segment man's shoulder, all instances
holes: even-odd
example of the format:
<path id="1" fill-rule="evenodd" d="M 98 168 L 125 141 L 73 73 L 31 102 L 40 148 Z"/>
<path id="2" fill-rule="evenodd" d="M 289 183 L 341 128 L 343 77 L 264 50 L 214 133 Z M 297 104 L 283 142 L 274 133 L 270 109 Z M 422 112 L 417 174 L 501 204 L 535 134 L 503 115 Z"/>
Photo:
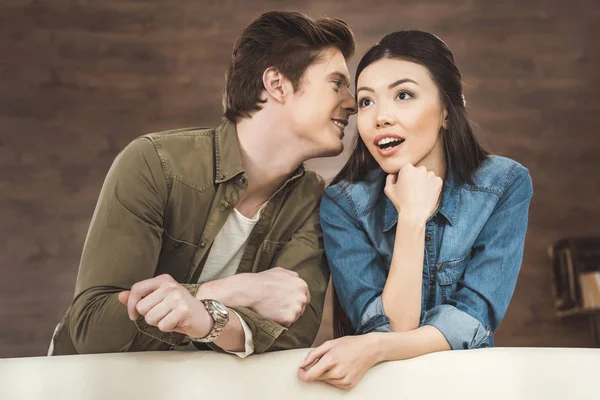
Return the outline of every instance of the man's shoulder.
<path id="1" fill-rule="evenodd" d="M 162 131 L 149 133 L 141 136 L 146 137 L 154 141 L 168 141 L 168 139 L 183 140 L 186 138 L 211 137 L 215 135 L 215 128 L 191 127 L 186 128 L 181 128 Z"/>
<path id="2" fill-rule="evenodd" d="M 305 168 L 304 176 L 293 187 L 293 191 L 294 195 L 298 197 L 304 201 L 318 201 L 321 197 L 325 188 L 325 181 L 319 174 L 314 171 Z"/>
<path id="3" fill-rule="evenodd" d="M 177 180 L 195 189 L 205 189 L 208 182 L 212 182 L 213 175 L 214 145 L 215 128 L 194 128 L 185 128 L 149 133 L 138 137 L 133 142 L 147 141 L 151 142 L 160 159 L 164 171 L 168 181 Z"/>
<path id="4" fill-rule="evenodd" d="M 161 156 L 166 155 L 179 159 L 188 155 L 193 156 L 199 151 L 208 151 L 212 152 L 213 148 L 212 144 L 214 140 L 215 128 L 182 128 L 144 134 L 133 141 L 145 138 L 150 140 Z"/>

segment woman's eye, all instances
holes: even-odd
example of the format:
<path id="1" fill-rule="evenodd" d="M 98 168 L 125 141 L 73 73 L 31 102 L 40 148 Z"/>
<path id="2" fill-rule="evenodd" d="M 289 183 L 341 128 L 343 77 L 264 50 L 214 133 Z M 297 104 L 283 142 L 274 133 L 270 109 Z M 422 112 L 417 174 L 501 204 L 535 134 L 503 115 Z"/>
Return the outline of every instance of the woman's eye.
<path id="1" fill-rule="evenodd" d="M 401 100 L 407 100 L 413 97 L 412 96 L 409 92 L 408 92 L 402 91 L 398 93 L 396 97 Z"/>
<path id="2" fill-rule="evenodd" d="M 339 80 L 333 80 L 335 81 L 331 81 L 333 82 L 335 86 L 335 90 L 338 91 L 339 91 L 339 90 L 341 86 L 341 81 Z"/>
<path id="3" fill-rule="evenodd" d="M 368 106 L 372 104 L 372 103 L 371 99 L 367 98 L 364 98 L 360 100 L 358 104 L 360 108 Z"/>

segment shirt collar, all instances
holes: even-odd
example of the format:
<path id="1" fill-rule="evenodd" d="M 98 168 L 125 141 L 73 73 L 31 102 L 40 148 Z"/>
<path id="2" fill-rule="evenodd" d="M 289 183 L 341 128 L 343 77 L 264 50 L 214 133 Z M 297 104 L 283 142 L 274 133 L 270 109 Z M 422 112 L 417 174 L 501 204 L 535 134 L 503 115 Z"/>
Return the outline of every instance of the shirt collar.
<path id="1" fill-rule="evenodd" d="M 215 134 L 216 184 L 221 183 L 229 180 L 244 172 L 239 142 L 235 123 L 226 120 L 216 129 Z M 306 171 L 305 165 L 301 164 L 292 174 L 284 186 L 304 175 Z M 241 178 L 245 180 L 245 173 Z M 248 182 L 243 182 L 245 186 Z"/>

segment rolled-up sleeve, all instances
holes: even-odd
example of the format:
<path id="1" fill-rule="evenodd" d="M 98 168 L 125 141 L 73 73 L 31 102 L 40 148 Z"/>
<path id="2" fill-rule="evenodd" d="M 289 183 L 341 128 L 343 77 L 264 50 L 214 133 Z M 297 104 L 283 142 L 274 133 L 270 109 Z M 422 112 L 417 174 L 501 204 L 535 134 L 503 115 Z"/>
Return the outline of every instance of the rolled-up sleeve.
<path id="1" fill-rule="evenodd" d="M 471 251 L 471 258 L 466 265 L 464 272 L 457 284 L 457 290 L 451 293 L 443 304 L 432 308 L 425 313 L 422 324 L 436 327 L 446 338 L 452 349 L 470 349 L 491 346 L 490 338 L 504 317 L 515 288 L 523 257 L 524 244 L 528 221 L 528 210 L 533 191 L 531 179 L 528 172 L 524 167 L 518 166 L 513 172 L 510 182 L 478 236 Z"/>
<path id="2" fill-rule="evenodd" d="M 469 314 L 450 305 L 440 305 L 433 308 L 426 313 L 424 325 L 430 325 L 435 327 L 443 334 L 453 350 L 460 349 L 467 349 L 488 347 L 489 343 L 490 330 L 485 328 L 483 324 Z"/>
<path id="3" fill-rule="evenodd" d="M 361 317 L 360 324 L 357 330 L 356 334 L 363 334 L 371 332 L 391 332 L 390 322 L 384 311 L 381 294 L 379 295 L 367 305 Z"/>

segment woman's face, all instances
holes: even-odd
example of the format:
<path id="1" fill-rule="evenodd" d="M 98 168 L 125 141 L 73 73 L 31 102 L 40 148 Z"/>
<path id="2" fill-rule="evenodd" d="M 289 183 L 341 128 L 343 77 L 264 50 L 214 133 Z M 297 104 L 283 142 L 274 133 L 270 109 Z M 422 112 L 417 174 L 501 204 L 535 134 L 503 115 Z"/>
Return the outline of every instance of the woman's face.
<path id="1" fill-rule="evenodd" d="M 370 152 L 384 171 L 391 174 L 396 173 L 406 164 L 421 165 L 443 177 L 445 170 L 445 164 L 442 127 L 447 129 L 447 111 L 440 100 L 439 92 L 426 67 L 410 61 L 385 58 L 372 63 L 361 72 L 357 82 L 357 97 L 358 109 L 357 126 L 361 137 Z"/>

